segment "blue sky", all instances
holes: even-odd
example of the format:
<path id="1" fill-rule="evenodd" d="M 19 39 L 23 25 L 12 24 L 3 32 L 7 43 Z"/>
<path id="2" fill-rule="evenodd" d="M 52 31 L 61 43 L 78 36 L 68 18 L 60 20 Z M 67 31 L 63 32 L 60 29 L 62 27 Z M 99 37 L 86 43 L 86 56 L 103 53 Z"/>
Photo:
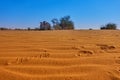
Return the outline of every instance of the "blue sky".
<path id="1" fill-rule="evenodd" d="M 13 28 L 17 27 L 18 28 L 25 28 L 29 27 L 33 28 L 35 27 L 39 27 L 39 22 L 42 21 L 47 20 L 45 21 L 51 22 L 51 19 L 56 18 L 60 18 L 67 15 L 70 15 L 72 20 L 74 21 L 76 29 L 87 29 L 91 28 L 95 29 L 99 29 L 100 26 L 110 22 L 115 23 L 119 26 L 117 27 L 120 28 L 120 0 L 0 0 L 0 27 L 4 27 Z"/>

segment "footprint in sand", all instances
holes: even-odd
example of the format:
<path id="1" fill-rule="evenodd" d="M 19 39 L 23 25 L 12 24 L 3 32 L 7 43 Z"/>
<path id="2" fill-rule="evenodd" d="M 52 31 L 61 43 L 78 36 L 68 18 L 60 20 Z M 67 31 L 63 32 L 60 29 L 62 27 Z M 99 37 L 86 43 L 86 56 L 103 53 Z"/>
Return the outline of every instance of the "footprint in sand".
<path id="1" fill-rule="evenodd" d="M 71 46 L 71 49 L 76 50 L 80 50 L 79 47 L 77 47 L 73 46 L 72 48 Z"/>
<path id="2" fill-rule="evenodd" d="M 96 45 L 99 46 L 101 50 L 111 50 L 116 49 L 116 47 L 112 45 L 99 44 Z"/>
<path id="3" fill-rule="evenodd" d="M 48 53 L 41 53 L 41 54 L 34 56 L 37 58 L 46 58 L 50 56 L 50 54 Z"/>
<path id="4" fill-rule="evenodd" d="M 89 50 L 83 50 L 79 51 L 76 55 L 75 53 L 75 56 L 89 56 L 94 54 L 94 52 Z"/>
<path id="5" fill-rule="evenodd" d="M 73 80 L 72 77 L 68 77 L 66 78 L 64 79 L 66 80 Z"/>

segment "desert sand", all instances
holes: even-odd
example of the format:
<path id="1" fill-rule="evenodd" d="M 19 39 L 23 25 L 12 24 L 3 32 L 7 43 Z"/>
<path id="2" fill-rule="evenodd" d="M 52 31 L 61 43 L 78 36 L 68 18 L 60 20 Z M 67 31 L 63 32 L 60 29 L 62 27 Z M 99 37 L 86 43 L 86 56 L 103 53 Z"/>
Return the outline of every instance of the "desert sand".
<path id="1" fill-rule="evenodd" d="M 120 31 L 118 30 L 102 30 L 104 31 L 96 30 L 68 30 L 70 31 L 64 30 L 66 31 L 0 31 L 0 80 L 120 80 Z"/>

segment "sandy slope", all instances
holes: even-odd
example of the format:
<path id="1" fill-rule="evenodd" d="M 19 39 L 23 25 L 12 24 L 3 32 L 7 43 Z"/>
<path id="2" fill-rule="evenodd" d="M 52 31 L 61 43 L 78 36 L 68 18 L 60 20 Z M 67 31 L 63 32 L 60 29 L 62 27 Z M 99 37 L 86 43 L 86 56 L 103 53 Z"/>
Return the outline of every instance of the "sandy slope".
<path id="1" fill-rule="evenodd" d="M 81 31 L 78 30 L 74 31 L 0 31 L 0 80 L 120 80 L 120 31 Z"/>

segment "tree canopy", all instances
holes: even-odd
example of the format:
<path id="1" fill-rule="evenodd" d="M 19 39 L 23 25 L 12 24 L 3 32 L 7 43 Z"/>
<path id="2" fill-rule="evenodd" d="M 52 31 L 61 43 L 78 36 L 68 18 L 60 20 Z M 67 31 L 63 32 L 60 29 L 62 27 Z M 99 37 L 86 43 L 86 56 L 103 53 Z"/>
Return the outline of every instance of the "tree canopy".
<path id="1" fill-rule="evenodd" d="M 111 30 L 116 30 L 117 29 L 117 25 L 113 23 L 109 23 L 99 28 L 102 30 L 104 29 Z"/>
<path id="2" fill-rule="evenodd" d="M 53 28 L 59 30 L 65 30 L 74 29 L 74 24 L 72 20 L 70 20 L 70 16 L 65 16 L 61 18 L 59 19 L 61 20 L 59 20 L 55 18 L 51 20 L 53 24 Z"/>
<path id="3" fill-rule="evenodd" d="M 50 23 L 46 22 L 48 21 L 42 21 L 44 22 L 40 22 L 40 30 L 51 30 L 51 26 Z"/>

